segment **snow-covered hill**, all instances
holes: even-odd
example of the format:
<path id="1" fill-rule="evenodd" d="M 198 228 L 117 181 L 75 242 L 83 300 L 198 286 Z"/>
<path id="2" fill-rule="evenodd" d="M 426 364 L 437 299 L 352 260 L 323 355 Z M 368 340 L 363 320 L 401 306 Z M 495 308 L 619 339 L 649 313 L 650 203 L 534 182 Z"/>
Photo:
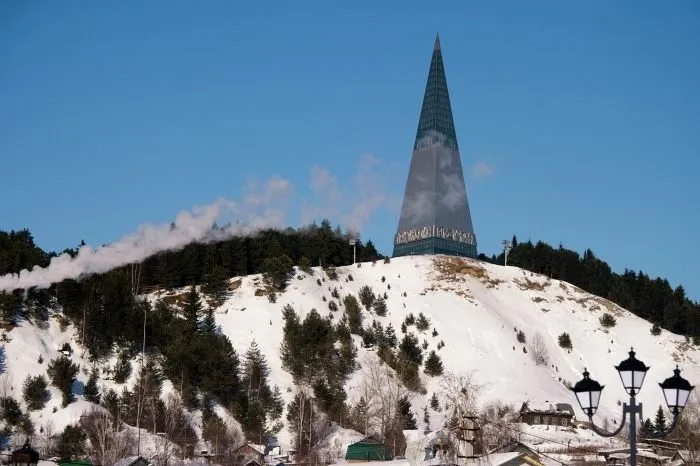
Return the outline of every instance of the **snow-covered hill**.
<path id="1" fill-rule="evenodd" d="M 230 297 L 216 310 L 216 320 L 241 355 L 254 339 L 267 358 L 271 371 L 271 385 L 278 384 L 287 402 L 291 399 L 292 376 L 281 368 L 280 350 L 283 334 L 282 307 L 289 303 L 302 317 L 314 308 L 323 315 L 332 313 L 328 306 L 333 288 L 337 288 L 341 299 L 348 294 L 357 295 L 362 285 L 369 285 L 377 295 L 386 293 L 387 316 L 380 317 L 363 310 L 365 323 L 376 319 L 386 327 L 390 322 L 401 339 L 401 324 L 409 313 L 426 315 L 430 321 L 430 329 L 419 333 L 414 325 L 407 330 L 416 333 L 420 342 L 427 339 L 429 351 L 434 349 L 441 357 L 447 372 L 470 373 L 481 387 L 479 403 L 500 400 L 519 407 L 525 400 L 535 404 L 570 403 L 581 417 L 575 398 L 564 384 L 579 381 L 584 367 L 605 387 L 597 420 L 602 424 L 602 418 L 618 419 L 626 395 L 614 368 L 633 346 L 639 358 L 651 367 L 639 398 L 645 405 L 645 417 L 651 417 L 658 406 L 665 404 L 657 383 L 670 376 L 676 363 L 692 384 L 700 383 L 700 349 L 689 344 L 685 338 L 665 331 L 658 336 L 650 335 L 650 324 L 604 299 L 588 294 L 574 286 L 514 267 L 497 266 L 468 259 L 440 256 L 413 256 L 337 268 L 338 280 L 331 280 L 321 268 L 314 268 L 311 275 L 297 270 L 285 291 L 272 304 L 261 292 L 262 276 L 233 277 Z M 45 373 L 47 361 L 57 356 L 61 343 L 70 342 L 75 349 L 75 329 L 68 325 L 63 332 L 55 318 L 44 329 L 25 323 L 8 334 L 9 342 L 4 343 L 6 368 L 16 399 L 21 399 L 21 384 L 28 374 Z M 52 388 L 52 399 L 44 410 L 31 413 L 37 428 L 51 422 L 55 431 L 76 421 L 88 403 L 81 400 L 62 410 L 60 393 Z M 439 388 L 440 378 L 427 376 L 420 371 L 428 393 L 416 397 L 413 403 L 416 417 L 420 419 L 420 409 Z M 548 354 L 548 364 L 536 364 L 531 345 L 539 334 Z M 348 383 L 349 402 L 356 403 L 363 375 L 361 368 Z M 365 365 L 376 359 L 376 352 L 363 348 L 358 339 L 358 360 Z M 598 320 L 606 312 L 613 314 L 618 322 L 614 327 L 604 328 Z M 558 336 L 564 332 L 570 335 L 573 348 L 569 350 L 559 347 Z M 92 367 L 77 349 L 71 358 L 83 368 Z M 78 380 L 85 383 L 89 374 L 81 370 Z M 524 332 L 526 343 L 518 342 L 517 331 Z M 162 292 L 147 296 L 152 300 L 162 296 Z M 337 319 L 343 314 L 341 306 L 334 314 Z M 102 381 L 104 385 L 117 387 L 111 382 Z M 36 363 L 40 353 L 44 364 Z M 436 349 L 441 340 L 445 347 Z"/>

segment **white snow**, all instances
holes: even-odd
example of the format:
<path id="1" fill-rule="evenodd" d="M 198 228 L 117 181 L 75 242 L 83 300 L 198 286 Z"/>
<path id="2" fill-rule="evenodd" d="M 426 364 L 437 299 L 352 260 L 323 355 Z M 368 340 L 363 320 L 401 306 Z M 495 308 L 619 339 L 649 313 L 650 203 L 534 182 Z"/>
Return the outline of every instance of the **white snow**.
<path id="1" fill-rule="evenodd" d="M 419 333 L 414 325 L 407 328 L 430 346 L 423 354 L 435 349 L 441 357 L 446 370 L 459 374 L 471 372 L 481 388 L 479 398 L 480 405 L 496 400 L 513 404 L 517 411 L 525 400 L 537 405 L 568 403 L 574 407 L 577 419 L 583 418 L 575 398 L 564 382 L 574 384 L 581 378 L 584 367 L 605 387 L 596 419 L 600 426 L 606 417 L 611 427 L 620 420 L 621 404 L 627 397 L 614 366 L 628 357 L 627 353 L 633 345 L 637 356 L 650 367 L 638 400 L 644 403 L 645 417 L 650 417 L 659 405 L 666 406 L 657 383 L 671 376 L 676 363 L 692 385 L 700 384 L 700 350 L 687 343 L 684 337 L 663 330 L 660 336 L 650 335 L 650 323 L 605 300 L 586 293 L 572 285 L 514 267 L 503 267 L 473 260 L 440 256 L 412 256 L 337 268 L 339 280 L 333 281 L 317 266 L 311 276 L 297 270 L 274 305 L 264 296 L 255 296 L 256 290 L 262 288 L 261 275 L 236 278 L 242 283 L 216 311 L 216 320 L 241 356 L 255 339 L 271 368 L 270 386 L 278 385 L 286 403 L 293 397 L 293 378 L 281 368 L 280 350 L 283 334 L 282 307 L 288 303 L 303 317 L 313 308 L 323 315 L 334 314 L 335 320 L 342 317 L 342 298 L 351 293 L 356 295 L 363 285 L 370 285 L 376 294 L 387 294 L 388 316 L 379 318 L 363 309 L 365 326 L 376 319 L 385 327 L 391 322 L 401 340 L 401 324 L 409 313 L 427 315 L 431 324 L 429 330 Z M 58 350 L 62 343 L 69 341 L 74 351 L 71 357 L 81 367 L 78 382 L 86 383 L 91 365 L 80 353 L 79 332 L 70 325 L 63 332 L 53 316 L 43 329 L 24 322 L 7 335 L 10 341 L 4 344 L 6 355 L 6 372 L 15 398 L 21 400 L 21 384 L 28 375 L 45 374 L 48 362 L 59 355 Z M 51 422 L 54 433 L 76 421 L 89 404 L 78 395 L 77 402 L 61 409 L 61 394 L 51 387 L 52 398 L 43 410 L 31 414 L 37 428 Z M 530 433 L 563 442 L 600 439 L 590 432 L 580 429 L 574 434 L 550 425 L 551 431 L 542 431 L 546 426 L 522 427 Z M 420 371 L 428 394 L 417 396 L 413 402 L 413 410 L 422 430 L 422 408 L 432 394 L 439 389 L 440 378 L 427 376 Z M 529 346 L 539 333 L 550 357 L 547 365 L 536 365 Z M 351 403 L 358 400 L 363 371 L 357 371 L 346 387 Z M 329 442 L 339 451 L 359 438 L 337 431 Z M 605 311 L 613 313 L 618 325 L 605 329 L 598 321 Z M 332 313 L 327 307 L 334 287 L 340 292 L 339 311 Z M 571 351 L 558 347 L 557 338 L 563 331 L 570 335 L 573 346 Z M 359 361 L 375 359 L 377 353 L 358 346 Z M 286 428 L 278 437 L 285 449 L 292 442 Z M 439 428 L 440 417 L 431 411 L 432 429 Z M 516 338 L 516 329 L 525 333 L 527 342 L 521 345 Z M 121 390 L 121 386 L 102 380 L 102 386 Z M 435 348 L 441 340 L 446 344 L 441 350 Z M 44 364 L 36 363 L 40 353 Z"/>

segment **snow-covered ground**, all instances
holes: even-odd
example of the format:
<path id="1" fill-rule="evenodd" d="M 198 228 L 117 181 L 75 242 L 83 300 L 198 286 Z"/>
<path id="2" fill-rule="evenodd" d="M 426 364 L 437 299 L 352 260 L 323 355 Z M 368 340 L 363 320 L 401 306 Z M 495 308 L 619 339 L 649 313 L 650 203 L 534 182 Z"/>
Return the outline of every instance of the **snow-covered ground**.
<path id="1" fill-rule="evenodd" d="M 626 396 L 614 366 L 624 359 L 632 346 L 641 360 L 651 367 L 638 399 L 645 404 L 645 417 L 651 417 L 659 405 L 666 406 L 657 383 L 672 375 L 672 369 L 678 364 L 684 377 L 697 385 L 700 381 L 700 350 L 687 343 L 685 338 L 665 331 L 658 336 L 651 336 L 649 323 L 605 300 L 584 292 L 574 286 L 514 267 L 498 266 L 467 259 L 438 256 L 411 256 L 338 268 L 338 281 L 330 280 L 323 270 L 314 267 L 312 275 L 297 271 L 275 304 L 255 292 L 263 287 L 261 275 L 232 278 L 241 283 L 216 311 L 216 320 L 241 355 L 255 339 L 271 368 L 270 385 L 278 385 L 287 403 L 292 397 L 292 377 L 281 368 L 280 350 L 283 334 L 282 308 L 288 303 L 303 316 L 313 308 L 323 315 L 332 313 L 327 306 L 334 288 L 340 293 L 339 310 L 334 313 L 336 319 L 342 316 L 342 298 L 349 294 L 357 295 L 362 285 L 369 285 L 377 295 L 387 295 L 388 314 L 382 318 L 363 310 L 365 325 L 376 319 L 385 327 L 391 323 L 401 339 L 401 324 L 410 312 L 416 317 L 422 312 L 430 319 L 430 329 L 419 333 L 414 325 L 407 328 L 423 342 L 440 355 L 446 370 L 459 374 L 470 373 L 481 387 L 479 401 L 481 405 L 497 400 L 512 404 L 518 409 L 525 400 L 537 404 L 569 403 L 582 416 L 572 392 L 564 384 L 579 381 L 584 368 L 605 387 L 596 421 L 602 426 L 605 417 L 613 427 Z M 27 376 L 45 372 L 48 362 L 59 355 L 58 348 L 66 341 L 75 349 L 71 359 L 82 367 L 76 386 L 77 402 L 61 409 L 61 394 L 52 386 L 52 397 L 45 409 L 31 413 L 35 426 L 59 431 L 67 424 L 76 422 L 88 405 L 80 396 L 82 383 L 86 383 L 91 364 L 81 356 L 76 329 L 69 326 L 63 331 L 54 317 L 44 329 L 24 323 L 7 334 L 5 371 L 14 397 L 21 400 L 21 384 Z M 589 431 L 580 430 L 575 434 L 551 427 L 537 426 L 524 429 L 546 439 L 552 436 L 562 443 L 602 440 Z M 440 378 L 427 376 L 421 372 L 427 393 L 413 399 L 413 410 L 422 429 L 422 408 L 433 393 L 439 390 Z M 541 337 L 550 358 L 547 365 L 535 364 L 530 346 L 538 333 Z M 349 402 L 356 403 L 364 375 L 361 368 L 348 383 Z M 605 311 L 614 314 L 617 326 L 605 329 L 598 321 Z M 566 350 L 558 345 L 557 338 L 563 331 L 570 335 L 574 349 Z M 360 363 L 374 360 L 377 354 L 358 345 Z M 432 429 L 440 428 L 440 418 L 431 412 Z M 121 386 L 102 379 L 102 386 L 121 390 Z M 518 343 L 515 331 L 523 331 L 526 344 Z M 290 438 L 285 429 L 279 440 L 288 446 Z M 342 444 L 354 441 L 343 436 Z M 44 363 L 36 362 L 41 353 Z M 436 350 L 442 340 L 446 346 Z"/>

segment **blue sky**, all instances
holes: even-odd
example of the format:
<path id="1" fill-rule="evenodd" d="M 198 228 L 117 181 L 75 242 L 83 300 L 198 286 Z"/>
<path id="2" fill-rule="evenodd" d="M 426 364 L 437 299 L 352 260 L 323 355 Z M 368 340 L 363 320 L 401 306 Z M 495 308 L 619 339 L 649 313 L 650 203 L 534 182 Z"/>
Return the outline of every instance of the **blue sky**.
<path id="1" fill-rule="evenodd" d="M 700 261 L 696 238 L 700 225 L 700 71 L 700 5 L 697 1 L 487 2 L 297 2 L 161 1 L 142 2 L 1 2 L 0 9 L 0 160 L 4 193 L 0 208 L 0 229 L 30 228 L 41 247 L 58 251 L 84 240 L 93 245 L 105 244 L 135 230 L 139 224 L 169 222 L 180 210 L 211 203 L 220 196 L 235 200 L 265 195 L 265 181 L 275 175 L 289 187 L 268 201 L 286 209 L 288 222 L 297 225 L 312 213 L 330 212 L 334 223 L 349 217 L 362 219 L 362 233 L 389 255 L 398 217 L 398 202 L 403 194 L 435 33 L 439 31 L 479 250 L 488 254 L 498 252 L 501 240 L 512 236 L 568 246 L 581 252 L 588 247 L 619 271 L 627 267 L 683 284 L 692 299 L 700 300 L 700 286 L 694 266 Z M 313 190 L 336 179 L 335 192 Z M 363 210 L 360 216 L 347 214 L 352 208 Z"/>

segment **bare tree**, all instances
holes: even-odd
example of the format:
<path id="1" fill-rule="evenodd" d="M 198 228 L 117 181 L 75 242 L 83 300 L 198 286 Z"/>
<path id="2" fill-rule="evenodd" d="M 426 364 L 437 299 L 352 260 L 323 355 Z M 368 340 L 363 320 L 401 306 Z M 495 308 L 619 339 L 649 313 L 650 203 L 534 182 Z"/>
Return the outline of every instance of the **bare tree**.
<path id="1" fill-rule="evenodd" d="M 176 442 L 181 441 L 183 436 L 190 426 L 192 415 L 186 415 L 184 411 L 184 407 L 180 397 L 174 393 L 170 393 L 165 404 L 164 419 L 164 431 L 157 433 L 157 439 L 155 443 L 156 454 L 152 461 L 159 466 L 173 466 L 175 454 L 180 451 L 181 447 Z"/>
<path id="2" fill-rule="evenodd" d="M 98 464 L 113 464 L 119 459 L 132 454 L 136 448 L 136 439 L 131 430 L 127 429 L 117 432 L 115 422 L 111 415 L 103 409 L 94 407 L 80 418 L 80 423 L 87 433 L 92 449 L 92 454 L 94 461 Z"/>
<path id="3" fill-rule="evenodd" d="M 458 418 L 464 415 L 476 413 L 478 395 L 482 387 L 474 381 L 473 373 L 470 372 L 460 375 L 452 373 L 447 373 L 441 378 L 438 394 L 440 401 L 448 415 L 447 419 Z"/>
<path id="4" fill-rule="evenodd" d="M 404 397 L 409 403 L 415 398 L 415 393 L 406 389 L 392 369 L 386 365 L 374 359 L 369 359 L 362 364 L 364 374 L 363 383 L 360 390 L 367 404 L 367 432 L 378 434 L 387 439 L 391 443 L 394 450 L 405 445 L 399 410 L 399 402 Z"/>
<path id="5" fill-rule="evenodd" d="M 518 413 L 514 406 L 500 401 L 495 401 L 485 405 L 480 412 L 481 423 L 480 421 L 481 433 L 478 445 L 482 451 L 487 451 L 491 448 L 508 442 L 515 430 L 512 424 L 516 422 L 518 417 Z"/>
<path id="6" fill-rule="evenodd" d="M 531 356 L 537 365 L 547 365 L 549 361 L 549 356 L 547 348 L 544 339 L 538 331 L 533 338 L 530 344 L 530 351 Z"/>
<path id="7" fill-rule="evenodd" d="M 691 394 L 686 406 L 683 410 L 678 425 L 678 439 L 681 443 L 681 449 L 688 451 L 689 458 L 683 458 L 690 464 L 697 464 L 700 460 L 700 424 L 700 393 L 695 389 Z"/>

